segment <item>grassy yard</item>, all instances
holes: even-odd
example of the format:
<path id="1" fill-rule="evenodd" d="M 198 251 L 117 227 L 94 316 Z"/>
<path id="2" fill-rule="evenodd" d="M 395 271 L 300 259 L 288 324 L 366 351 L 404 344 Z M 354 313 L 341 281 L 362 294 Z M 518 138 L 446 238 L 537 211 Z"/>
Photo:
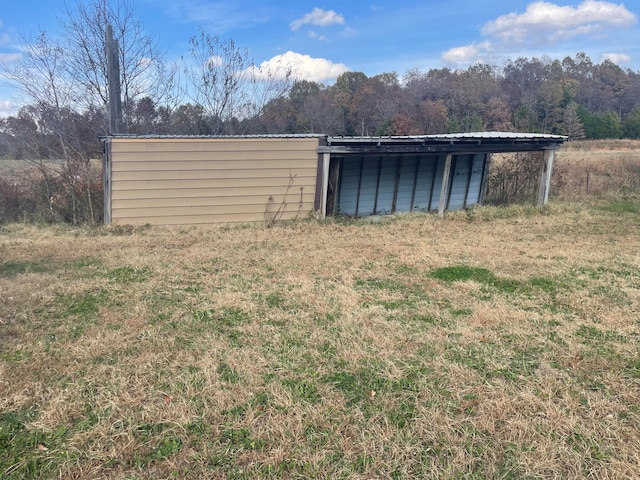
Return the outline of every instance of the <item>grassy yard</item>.
<path id="1" fill-rule="evenodd" d="M 0 227 L 0 478 L 40 478 L 506 478 L 637 478 L 640 456 L 640 199 L 619 198 L 597 203 L 553 203 L 541 210 L 530 207 L 484 208 L 450 214 L 443 220 L 425 214 L 364 221 L 306 221 L 267 228 L 260 225 L 170 229 L 117 227 L 90 229 L 12 225 Z"/>

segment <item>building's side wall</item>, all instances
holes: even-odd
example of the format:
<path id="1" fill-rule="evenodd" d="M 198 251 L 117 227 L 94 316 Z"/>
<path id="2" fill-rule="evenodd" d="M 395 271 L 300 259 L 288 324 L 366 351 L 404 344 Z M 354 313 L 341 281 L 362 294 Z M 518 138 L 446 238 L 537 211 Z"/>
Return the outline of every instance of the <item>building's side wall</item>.
<path id="1" fill-rule="evenodd" d="M 274 219 L 288 219 L 307 215 L 313 208 L 316 182 L 318 138 L 248 138 L 182 139 L 111 138 L 111 223 L 116 224 L 197 224 L 263 221 L 270 222 Z"/>

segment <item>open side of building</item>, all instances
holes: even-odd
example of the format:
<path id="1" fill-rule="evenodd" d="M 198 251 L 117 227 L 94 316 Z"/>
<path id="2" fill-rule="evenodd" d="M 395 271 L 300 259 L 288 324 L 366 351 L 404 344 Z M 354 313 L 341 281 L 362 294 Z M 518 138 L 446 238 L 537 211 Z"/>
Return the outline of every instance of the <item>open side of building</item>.
<path id="1" fill-rule="evenodd" d="M 547 202 L 555 152 L 567 138 L 555 135 L 483 132 L 476 133 L 399 137 L 334 137 L 323 135 L 294 135 L 207 137 L 114 135 L 104 138 L 105 224 L 197 224 L 264 221 L 296 218 L 314 212 L 320 216 L 330 215 L 365 216 L 417 211 L 436 211 L 442 216 L 446 210 L 464 209 L 483 202 L 492 153 L 544 151 L 544 159 L 540 174 L 538 205 Z"/>

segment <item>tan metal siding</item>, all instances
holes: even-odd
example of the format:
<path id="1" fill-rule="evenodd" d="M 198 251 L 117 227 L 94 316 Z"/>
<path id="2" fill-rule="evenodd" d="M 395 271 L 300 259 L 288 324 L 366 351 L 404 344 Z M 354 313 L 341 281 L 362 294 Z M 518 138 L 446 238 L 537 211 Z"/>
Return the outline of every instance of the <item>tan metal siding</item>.
<path id="1" fill-rule="evenodd" d="M 315 196 L 318 138 L 161 139 L 155 138 L 111 138 L 112 187 L 111 196 L 111 221 L 115 224 L 195 224 L 261 221 L 270 221 L 276 211 L 282 220 L 306 214 L 312 210 Z"/>

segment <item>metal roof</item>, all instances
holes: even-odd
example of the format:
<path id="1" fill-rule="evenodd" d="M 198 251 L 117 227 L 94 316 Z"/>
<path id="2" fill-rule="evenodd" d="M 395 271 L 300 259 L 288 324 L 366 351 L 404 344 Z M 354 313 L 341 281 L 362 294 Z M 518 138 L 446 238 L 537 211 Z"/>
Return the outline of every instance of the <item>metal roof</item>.
<path id="1" fill-rule="evenodd" d="M 498 153 L 549 150 L 557 149 L 567 140 L 566 136 L 545 134 L 504 132 L 472 132 L 468 133 L 409 136 L 363 137 L 351 137 L 331 136 L 327 137 L 326 146 L 319 147 L 319 152 L 324 153 L 349 154 L 359 154 L 406 153 L 410 154 L 449 153 Z"/>
<path id="2" fill-rule="evenodd" d="M 442 139 L 446 140 L 455 139 L 524 139 L 528 140 L 539 139 L 552 139 L 564 141 L 569 137 L 558 135 L 530 133 L 504 132 L 473 132 L 442 134 L 420 135 L 392 136 L 333 136 L 317 133 L 295 134 L 258 134 L 236 135 L 186 135 L 164 134 L 142 134 L 122 133 L 103 136 L 100 138 L 132 138 L 149 139 L 166 138 L 170 139 L 181 138 L 207 139 L 212 138 L 228 138 L 232 139 L 239 138 L 320 138 L 325 137 L 332 141 L 337 141 L 341 142 L 346 141 L 398 141 L 407 140 L 411 141 L 420 140 L 435 140 Z"/>
<path id="3" fill-rule="evenodd" d="M 242 135 L 156 135 L 116 134 L 100 138 L 104 141 L 117 138 L 127 139 L 286 139 L 311 138 L 324 139 L 324 142 L 319 142 L 318 153 L 350 154 L 399 154 L 462 153 L 495 153 L 552 150 L 557 149 L 567 140 L 567 136 L 546 134 L 506 132 L 470 132 L 446 134 L 402 136 L 333 136 L 322 134 L 276 134 Z"/>
<path id="4" fill-rule="evenodd" d="M 369 141 L 373 140 L 388 141 L 401 141 L 406 140 L 410 141 L 421 140 L 437 140 L 441 139 L 445 140 L 458 139 L 462 140 L 487 139 L 512 140 L 540 140 L 538 139 L 564 141 L 569 137 L 558 135 L 530 133 L 504 132 L 486 132 L 472 132 L 444 134 L 420 135 L 396 136 L 381 136 L 377 137 L 367 136 L 329 136 L 328 138 L 333 141 Z"/>

